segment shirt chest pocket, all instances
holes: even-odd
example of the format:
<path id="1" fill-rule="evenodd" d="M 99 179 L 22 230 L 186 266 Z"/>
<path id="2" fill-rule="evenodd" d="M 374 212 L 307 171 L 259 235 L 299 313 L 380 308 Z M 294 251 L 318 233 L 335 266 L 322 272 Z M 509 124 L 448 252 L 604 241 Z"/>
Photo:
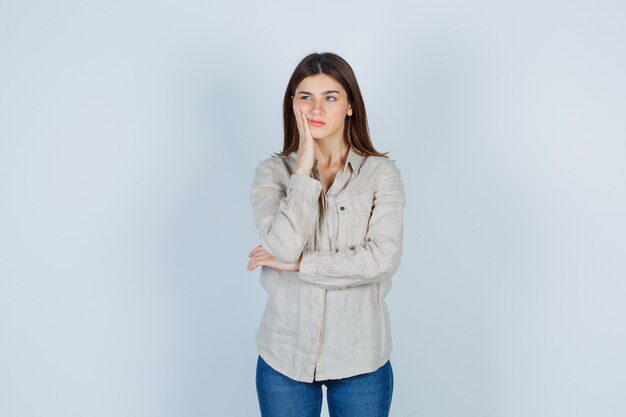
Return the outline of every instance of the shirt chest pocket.
<path id="1" fill-rule="evenodd" d="M 352 246 L 364 243 L 367 233 L 373 205 L 373 196 L 364 194 L 362 195 L 353 195 L 337 198 L 336 203 L 336 207 L 338 218 L 338 245 Z"/>

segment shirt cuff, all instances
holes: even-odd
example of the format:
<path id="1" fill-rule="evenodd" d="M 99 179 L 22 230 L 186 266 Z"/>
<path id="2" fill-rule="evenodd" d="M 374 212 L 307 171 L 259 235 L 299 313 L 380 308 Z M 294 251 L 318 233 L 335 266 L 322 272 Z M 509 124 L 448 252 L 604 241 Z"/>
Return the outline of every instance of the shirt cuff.
<path id="1" fill-rule="evenodd" d="M 314 178 L 307 175 L 301 174 L 292 174 L 289 180 L 288 188 L 290 189 L 294 188 L 305 189 L 309 189 L 319 194 L 321 190 L 322 186 L 320 181 Z"/>
<path id="2" fill-rule="evenodd" d="M 318 252 L 314 251 L 310 251 L 308 252 L 303 252 L 302 257 L 300 263 L 299 274 L 309 277 L 315 277 L 317 270 Z"/>

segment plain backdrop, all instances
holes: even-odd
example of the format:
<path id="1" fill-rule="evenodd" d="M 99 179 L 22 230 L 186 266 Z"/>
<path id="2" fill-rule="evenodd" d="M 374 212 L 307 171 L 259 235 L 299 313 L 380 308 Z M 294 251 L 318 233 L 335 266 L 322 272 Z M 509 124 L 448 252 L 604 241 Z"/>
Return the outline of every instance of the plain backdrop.
<path id="1" fill-rule="evenodd" d="M 395 381 L 392 417 L 616 417 L 626 415 L 626 40 L 626 4 L 622 1 L 339 1 L 335 2 L 251 1 L 0 1 L 0 416 L 5 417 L 258 416 L 254 377 L 256 354 L 254 336 L 266 299 L 256 272 L 246 272 L 247 254 L 258 242 L 248 193 L 257 163 L 282 148 L 282 95 L 295 65 L 310 52 L 335 51 L 351 64 L 361 85 L 375 147 L 390 154 L 402 172 L 407 197 L 404 257 L 387 300 L 391 311 Z"/>

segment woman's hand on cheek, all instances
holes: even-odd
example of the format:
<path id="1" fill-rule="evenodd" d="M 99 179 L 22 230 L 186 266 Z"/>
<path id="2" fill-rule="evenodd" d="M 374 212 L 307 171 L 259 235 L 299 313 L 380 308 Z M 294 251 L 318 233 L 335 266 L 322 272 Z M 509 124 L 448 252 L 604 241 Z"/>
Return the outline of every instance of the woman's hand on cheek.
<path id="1" fill-rule="evenodd" d="M 303 113 L 294 102 L 293 107 L 299 134 L 299 142 L 296 173 L 300 174 L 309 175 L 311 170 L 313 167 L 315 159 L 315 151 L 314 140 L 310 128 L 309 122 L 304 112 Z"/>
<path id="2" fill-rule="evenodd" d="M 268 252 L 260 244 L 249 253 L 249 261 L 246 270 L 251 271 L 260 266 L 264 266 L 286 271 L 299 271 L 301 255 L 294 263 L 284 263 L 279 261 L 272 255 Z"/>

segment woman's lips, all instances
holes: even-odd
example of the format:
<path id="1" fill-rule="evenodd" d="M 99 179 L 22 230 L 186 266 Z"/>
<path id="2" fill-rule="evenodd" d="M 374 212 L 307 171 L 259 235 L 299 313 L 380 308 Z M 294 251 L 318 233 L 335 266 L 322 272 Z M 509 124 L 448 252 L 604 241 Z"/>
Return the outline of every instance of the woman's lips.
<path id="1" fill-rule="evenodd" d="M 309 120 L 312 125 L 318 127 L 324 126 L 325 124 L 324 122 L 320 121 L 313 120 Z"/>

